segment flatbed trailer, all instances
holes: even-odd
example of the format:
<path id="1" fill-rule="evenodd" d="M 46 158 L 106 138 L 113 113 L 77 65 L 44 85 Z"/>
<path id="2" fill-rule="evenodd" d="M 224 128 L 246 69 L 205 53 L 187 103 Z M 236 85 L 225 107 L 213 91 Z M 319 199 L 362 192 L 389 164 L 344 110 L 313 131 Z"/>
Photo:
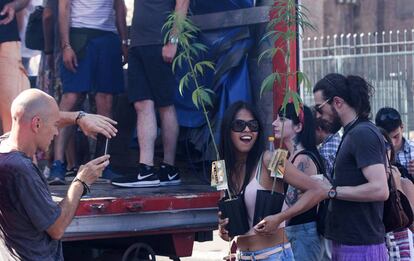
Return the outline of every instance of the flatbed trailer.
<path id="1" fill-rule="evenodd" d="M 179 260 L 179 257 L 192 256 L 193 241 L 204 241 L 212 239 L 212 231 L 217 229 L 217 203 L 219 199 L 219 193 L 206 185 L 183 184 L 179 186 L 148 188 L 119 188 L 107 183 L 99 182 L 92 186 L 91 193 L 82 198 L 73 220 L 67 229 L 63 238 L 63 242 L 73 242 L 98 248 L 108 248 L 124 249 L 124 260 L 144 260 L 148 257 L 141 259 L 133 259 L 133 256 L 142 255 L 141 251 L 145 249 L 146 253 L 169 256 L 174 260 Z M 68 186 L 50 186 L 54 201 L 59 202 L 66 194 Z M 132 257 L 127 258 L 128 250 Z"/>

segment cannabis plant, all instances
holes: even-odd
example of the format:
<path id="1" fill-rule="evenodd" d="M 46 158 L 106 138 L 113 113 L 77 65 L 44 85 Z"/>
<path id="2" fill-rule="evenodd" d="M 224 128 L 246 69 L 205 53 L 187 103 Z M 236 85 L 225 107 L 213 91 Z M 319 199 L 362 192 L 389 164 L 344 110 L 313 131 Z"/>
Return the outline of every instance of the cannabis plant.
<path id="1" fill-rule="evenodd" d="M 293 103 L 297 115 L 299 115 L 303 103 L 296 87 L 288 84 L 297 82 L 299 86 L 302 84 L 309 89 L 310 82 L 306 75 L 299 70 L 292 69 L 292 63 L 297 62 L 292 60 L 292 47 L 295 46 L 295 42 L 302 37 L 301 33 L 307 28 L 314 29 L 307 16 L 308 10 L 305 6 L 299 4 L 294 0 L 275 0 L 269 12 L 270 20 L 266 27 L 267 31 L 261 39 L 261 43 L 266 42 L 270 43 L 270 47 L 259 55 L 258 62 L 260 63 L 264 57 L 273 60 L 276 56 L 280 55 L 284 58 L 284 62 L 286 66 L 286 71 L 278 70 L 274 68 L 273 72 L 263 80 L 261 87 L 261 96 L 265 90 L 271 90 L 277 82 L 284 94 L 281 109 L 284 116 L 286 115 L 286 106 L 289 102 Z M 284 120 L 282 126 L 281 140 L 279 144 L 279 150 L 282 149 L 284 136 Z M 275 152 L 271 161 L 279 162 L 280 153 Z M 272 194 L 276 185 L 274 181 Z M 271 171 L 276 171 L 273 167 Z M 301 29 L 299 33 L 297 29 Z"/>

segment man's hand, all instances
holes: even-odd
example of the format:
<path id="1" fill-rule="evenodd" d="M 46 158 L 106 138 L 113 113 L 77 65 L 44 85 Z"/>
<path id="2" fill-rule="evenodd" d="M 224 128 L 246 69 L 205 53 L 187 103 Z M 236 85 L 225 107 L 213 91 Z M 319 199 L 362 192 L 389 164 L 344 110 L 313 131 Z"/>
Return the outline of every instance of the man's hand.
<path id="1" fill-rule="evenodd" d="M 222 217 L 222 213 L 220 212 L 218 212 L 219 226 L 219 235 L 222 239 L 226 241 L 230 241 L 230 238 L 228 232 L 225 228 L 225 226 L 229 223 L 229 219 L 227 218 L 223 219 Z"/>
<path id="2" fill-rule="evenodd" d="M 76 177 L 87 184 L 87 185 L 91 185 L 92 184 L 102 175 L 102 171 L 109 165 L 109 160 L 110 156 L 108 155 L 104 155 L 93 160 L 84 165 L 81 165 L 78 172 Z"/>
<path id="3" fill-rule="evenodd" d="M 76 72 L 76 69 L 78 65 L 76 54 L 70 46 L 64 46 L 62 52 L 62 56 L 63 62 L 66 68 L 70 71 L 74 73 Z"/>
<path id="4" fill-rule="evenodd" d="M 332 185 L 330 181 L 324 176 L 321 174 L 317 174 L 319 175 L 311 175 L 310 177 L 318 182 L 320 187 L 326 192 L 325 194 L 326 198 L 325 199 L 329 198 L 328 197 L 328 193 L 332 187 Z"/>
<path id="5" fill-rule="evenodd" d="M 107 117 L 101 115 L 93 114 L 86 113 L 86 115 L 78 120 L 77 122 L 83 133 L 87 136 L 96 139 L 97 134 L 99 133 L 103 135 L 108 138 L 111 138 L 116 136 L 117 130 L 113 125 L 117 125 L 117 122 Z"/>
<path id="6" fill-rule="evenodd" d="M 164 62 L 171 63 L 172 63 L 173 60 L 176 54 L 177 50 L 177 45 L 175 44 L 168 43 L 164 45 L 162 49 L 162 55 Z"/>
<path id="7" fill-rule="evenodd" d="M 257 234 L 268 235 L 275 233 L 279 227 L 279 226 L 283 221 L 278 214 L 274 214 L 276 215 L 271 215 L 266 217 L 255 226 L 254 225 L 254 230 L 255 230 Z"/>
<path id="8" fill-rule="evenodd" d="M 414 160 L 410 160 L 408 163 L 407 168 L 408 171 L 411 176 L 414 176 Z"/>
<path id="9" fill-rule="evenodd" d="M 16 11 L 15 6 L 13 2 L 12 2 L 5 5 L 4 6 L 0 13 L 0 15 L 2 18 L 0 21 L 0 25 L 5 25 L 11 22 L 14 18 Z"/>

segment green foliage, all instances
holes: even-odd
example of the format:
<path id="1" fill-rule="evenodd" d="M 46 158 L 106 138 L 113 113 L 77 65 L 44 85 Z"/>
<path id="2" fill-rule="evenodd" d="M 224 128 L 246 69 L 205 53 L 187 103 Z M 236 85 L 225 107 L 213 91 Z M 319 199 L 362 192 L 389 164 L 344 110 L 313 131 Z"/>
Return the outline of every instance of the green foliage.
<path id="1" fill-rule="evenodd" d="M 298 31 L 303 31 L 306 29 L 314 29 L 307 14 L 310 11 L 303 5 L 297 4 L 295 0 L 274 0 L 270 12 L 273 16 L 267 25 L 267 32 L 262 36 L 261 43 L 267 42 L 271 47 L 261 53 L 258 58 L 258 64 L 265 58 L 272 59 L 279 53 L 285 57 L 287 72 L 274 72 L 265 78 L 261 85 L 261 95 L 266 91 L 271 90 L 276 82 L 280 85 L 284 81 L 284 95 L 281 108 L 284 115 L 287 107 L 286 106 L 289 102 L 293 102 L 297 115 L 300 112 L 302 101 L 300 96 L 296 90 L 296 86 L 289 87 L 289 79 L 296 77 L 298 85 L 302 85 L 309 88 L 311 84 L 307 76 L 302 71 L 292 71 L 291 60 L 291 52 L 290 48 L 292 43 L 298 38 L 303 37 L 297 32 L 296 28 L 301 29 Z M 283 143 L 283 132 L 282 135 L 282 139 L 281 146 Z M 287 30 L 281 30 L 284 26 Z"/>
<path id="2" fill-rule="evenodd" d="M 181 95 L 183 95 L 185 88 L 188 89 L 192 81 L 196 86 L 191 95 L 193 104 L 199 109 L 202 109 L 209 129 L 211 138 L 215 151 L 217 160 L 221 159 L 220 158 L 217 146 L 214 137 L 206 106 L 207 105 L 211 107 L 213 106 L 212 95 L 214 95 L 213 91 L 199 84 L 198 79 L 204 76 L 207 69 L 215 70 L 215 66 L 213 62 L 204 60 L 196 62 L 196 60 L 200 55 L 208 50 L 207 46 L 206 46 L 201 43 L 196 42 L 196 36 L 200 30 L 193 24 L 191 20 L 177 12 L 173 12 L 169 16 L 162 29 L 166 34 L 164 40 L 165 44 L 173 36 L 178 38 L 178 50 L 181 52 L 173 59 L 172 68 L 174 74 L 178 65 L 180 69 L 184 64 L 188 64 L 188 72 L 180 79 L 178 88 Z"/>

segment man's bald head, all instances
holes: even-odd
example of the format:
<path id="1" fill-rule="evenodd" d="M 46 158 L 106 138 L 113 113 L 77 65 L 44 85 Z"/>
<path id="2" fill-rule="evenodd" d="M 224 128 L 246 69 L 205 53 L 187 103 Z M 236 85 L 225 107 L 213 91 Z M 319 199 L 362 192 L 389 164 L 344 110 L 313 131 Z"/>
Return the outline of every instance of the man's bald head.
<path id="1" fill-rule="evenodd" d="M 54 98 L 42 91 L 37 89 L 29 89 L 20 93 L 14 100 L 11 107 L 11 114 L 13 122 L 24 122 L 31 121 L 35 115 L 45 120 L 51 114 L 58 112 L 59 110 L 58 106 Z"/>

